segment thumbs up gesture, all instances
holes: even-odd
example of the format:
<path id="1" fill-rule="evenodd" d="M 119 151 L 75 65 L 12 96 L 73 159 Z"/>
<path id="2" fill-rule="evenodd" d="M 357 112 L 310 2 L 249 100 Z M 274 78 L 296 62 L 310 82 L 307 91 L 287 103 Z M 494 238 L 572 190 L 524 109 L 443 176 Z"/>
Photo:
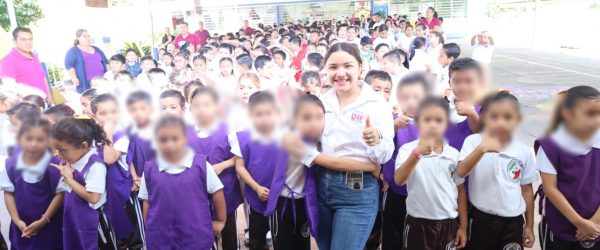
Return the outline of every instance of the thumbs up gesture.
<path id="1" fill-rule="evenodd" d="M 420 138 L 416 149 L 418 152 L 418 153 L 424 156 L 431 154 L 435 146 L 435 140 L 426 138 Z"/>
<path id="2" fill-rule="evenodd" d="M 377 144 L 381 141 L 381 137 L 379 131 L 373 127 L 372 127 L 370 119 L 370 116 L 367 116 L 365 124 L 365 127 L 363 131 L 363 140 L 364 138 L 366 144 L 370 146 L 373 146 Z"/>

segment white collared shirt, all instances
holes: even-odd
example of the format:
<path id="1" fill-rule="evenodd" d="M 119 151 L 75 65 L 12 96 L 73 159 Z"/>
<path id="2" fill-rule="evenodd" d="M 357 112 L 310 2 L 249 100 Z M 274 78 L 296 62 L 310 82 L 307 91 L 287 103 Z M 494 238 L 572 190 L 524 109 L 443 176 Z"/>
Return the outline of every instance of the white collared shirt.
<path id="1" fill-rule="evenodd" d="M 526 209 L 526 205 L 522 195 L 521 186 L 530 184 L 538 180 L 538 174 L 534 166 L 534 159 L 533 150 L 529 147 L 514 139 L 506 147 L 498 153 L 485 153 L 469 175 L 469 198 L 472 204 L 478 209 L 486 213 L 504 217 L 513 217 L 518 216 L 524 213 Z M 460 155 L 459 161 L 464 160 L 482 142 L 482 138 L 481 134 L 474 134 L 467 137 L 464 142 Z"/>
<path id="2" fill-rule="evenodd" d="M 441 66 L 440 64 L 440 69 L 437 75 L 437 82 L 434 88 L 434 95 L 439 96 L 443 96 L 445 91 L 450 88 L 449 83 L 449 67 L 447 66 Z M 453 100 L 451 105 L 452 105 L 454 109 L 456 112 L 456 108 Z"/>
<path id="3" fill-rule="evenodd" d="M 422 49 L 416 49 L 414 53 L 415 53 L 411 60 L 409 62 L 409 71 L 413 72 L 416 71 L 426 71 L 427 69 L 427 65 L 431 67 L 432 63 L 429 55 Z"/>
<path id="4" fill-rule="evenodd" d="M 180 162 L 176 163 L 171 163 L 167 161 L 158 154 L 156 160 L 158 166 L 159 172 L 165 172 L 169 174 L 178 174 L 192 167 L 195 155 L 194 151 L 188 147 L 186 155 Z M 210 163 L 206 162 L 206 179 L 207 191 L 210 195 L 222 189 L 223 189 L 223 185 Z M 148 190 L 146 186 L 145 174 L 142 174 L 142 176 L 138 196 L 139 199 L 148 200 L 149 195 Z"/>
<path id="5" fill-rule="evenodd" d="M 101 162 L 96 162 L 89 167 L 88 171 L 84 174 L 85 186 L 85 190 L 88 192 L 96 193 L 100 194 L 100 198 L 98 202 L 94 204 L 89 203 L 90 208 L 96 209 L 100 208 L 106 201 L 106 179 L 107 169 L 105 164 Z M 85 166 L 88 162 L 91 156 L 97 153 L 96 149 L 91 149 L 76 162 L 70 165 L 75 169 L 80 172 L 82 171 Z M 68 192 L 72 192 L 71 187 L 64 182 L 64 178 L 62 176 L 58 186 Z"/>
<path id="6" fill-rule="evenodd" d="M 127 135 L 123 135 L 123 136 L 113 143 L 113 148 L 117 151 L 121 153 L 121 155 L 118 160 L 119 165 L 126 171 L 129 171 L 129 165 L 128 165 L 126 160 L 130 141 L 129 137 Z"/>
<path id="7" fill-rule="evenodd" d="M 325 109 L 325 126 L 323 134 L 321 138 L 322 146 L 322 153 L 336 157 L 342 157 L 362 162 L 372 162 L 382 164 L 388 161 L 391 157 L 393 152 L 394 146 L 393 140 L 394 136 L 393 121 L 391 114 L 391 109 L 389 105 L 381 95 L 373 91 L 369 85 L 361 82 L 361 91 L 358 97 L 344 108 L 340 110 L 339 102 L 334 88 L 323 95 L 322 99 Z M 373 146 L 368 146 L 361 135 L 365 127 L 365 123 L 368 116 L 370 117 L 371 125 L 380 132 L 382 139 L 379 143 Z"/>
<path id="8" fill-rule="evenodd" d="M 590 152 L 591 149 L 594 148 L 600 149 L 600 130 L 596 131 L 596 132 L 592 138 L 586 142 L 582 142 L 573 137 L 564 127 L 563 125 L 560 125 L 556 131 L 551 134 L 550 138 L 563 150 L 575 155 L 584 155 Z M 551 163 L 543 149 L 540 147 L 537 153 L 535 166 L 538 171 L 545 173 L 555 175 L 557 174 L 557 171 L 553 164 Z"/>
<path id="9" fill-rule="evenodd" d="M 445 142 L 443 150 L 440 154 L 433 152 L 429 155 L 421 157 L 413 171 L 412 175 L 407 182 L 408 197 L 406 201 L 407 213 L 413 217 L 434 220 L 452 219 L 458 217 L 458 207 L 457 203 L 458 193 L 457 186 L 464 183 L 464 179 L 457 176 L 456 170 L 458 162 L 459 152 Z M 405 144 L 399 149 L 396 161 L 396 170 L 400 169 L 403 163 L 407 160 L 419 143 L 419 139 Z"/>
<path id="10" fill-rule="evenodd" d="M 217 121 L 207 127 L 203 128 L 197 125 L 194 125 L 195 130 L 196 134 L 199 138 L 206 138 L 210 136 L 219 129 L 219 127 L 220 123 Z"/>
<path id="11" fill-rule="evenodd" d="M 47 168 L 50 167 L 51 154 L 49 152 L 45 152 L 41 159 L 36 163 L 32 165 L 27 165 L 23 160 L 23 151 L 18 156 L 15 168 L 17 170 L 22 170 L 21 174 L 24 181 L 31 184 L 34 184 L 42 181 L 45 175 Z M 0 173 L 0 189 L 7 192 L 14 192 L 15 188 L 13 183 L 8 176 L 6 169 Z M 65 190 L 58 185 L 54 193 L 64 192 Z"/>
<path id="12" fill-rule="evenodd" d="M 473 50 L 471 58 L 483 64 L 488 64 L 491 62 L 494 48 L 494 46 L 490 44 L 483 45 L 477 44 L 473 46 Z"/>

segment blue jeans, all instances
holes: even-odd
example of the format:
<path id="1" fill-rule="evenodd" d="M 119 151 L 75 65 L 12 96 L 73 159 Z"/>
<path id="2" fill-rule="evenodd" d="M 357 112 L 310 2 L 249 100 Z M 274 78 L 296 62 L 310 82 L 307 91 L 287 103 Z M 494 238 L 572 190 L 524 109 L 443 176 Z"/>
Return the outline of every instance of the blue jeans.
<path id="1" fill-rule="evenodd" d="M 351 189 L 346 186 L 346 173 L 333 171 L 320 167 L 317 172 L 318 187 L 319 223 L 319 234 L 317 240 L 317 244 L 320 250 L 336 250 L 340 249 L 349 250 L 362 250 L 366 243 L 376 218 L 378 206 L 378 195 L 379 185 L 376 178 L 369 173 L 364 173 L 364 181 L 363 190 L 355 190 Z"/>

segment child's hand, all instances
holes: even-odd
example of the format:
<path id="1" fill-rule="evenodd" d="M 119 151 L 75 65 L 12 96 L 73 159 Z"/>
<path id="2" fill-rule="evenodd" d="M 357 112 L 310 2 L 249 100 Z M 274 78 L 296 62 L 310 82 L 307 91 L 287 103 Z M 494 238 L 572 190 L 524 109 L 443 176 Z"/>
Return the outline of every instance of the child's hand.
<path id="1" fill-rule="evenodd" d="M 213 220 L 213 232 L 215 236 L 220 237 L 222 231 L 225 225 L 225 221 Z"/>
<path id="2" fill-rule="evenodd" d="M 402 128 L 406 128 L 410 122 L 411 118 L 408 116 L 404 115 L 400 115 L 397 119 L 394 120 L 394 124 L 395 130 L 401 129 Z"/>
<path id="3" fill-rule="evenodd" d="M 32 223 L 28 226 L 25 229 L 22 236 L 24 238 L 29 238 L 36 235 L 42 227 L 46 225 L 48 223 L 43 218 Z"/>
<path id="4" fill-rule="evenodd" d="M 467 242 L 467 230 L 466 226 L 464 227 L 460 227 L 457 231 L 455 239 L 455 243 L 456 247 L 460 249 L 465 247 Z"/>
<path id="5" fill-rule="evenodd" d="M 365 127 L 363 131 L 363 140 L 364 138 L 366 144 L 370 146 L 373 146 L 377 144 L 381 141 L 380 135 L 378 130 L 371 126 L 370 117 L 371 116 L 367 116 L 365 124 Z"/>
<path id="6" fill-rule="evenodd" d="M 116 126 L 116 122 L 109 120 L 110 121 L 106 121 L 103 127 L 102 127 L 104 131 L 107 135 L 113 135 Z M 111 140 L 112 140 L 112 138 L 108 138 Z"/>
<path id="7" fill-rule="evenodd" d="M 389 188 L 389 183 L 387 181 L 383 180 L 382 179 L 382 183 L 383 183 L 381 191 L 384 192 L 386 192 Z"/>
<path id="8" fill-rule="evenodd" d="M 483 152 L 487 153 L 490 152 L 499 152 L 501 149 L 501 145 L 499 141 L 495 138 L 492 136 L 488 134 L 484 134 L 482 140 L 481 144 L 479 146 Z"/>
<path id="9" fill-rule="evenodd" d="M 19 229 L 23 234 L 24 232 L 27 227 L 26 223 L 24 221 L 20 220 L 18 221 L 16 221 L 15 224 Z"/>
<path id="10" fill-rule="evenodd" d="M 534 231 L 533 233 L 533 228 L 526 227 L 524 232 L 523 239 L 523 246 L 527 248 L 532 248 L 534 244 L 535 240 Z"/>
<path id="11" fill-rule="evenodd" d="M 420 155 L 428 155 L 432 152 L 435 145 L 434 141 L 429 139 L 426 139 L 422 138 L 424 139 L 419 139 L 418 145 L 417 145 L 416 149 Z"/>
<path id="12" fill-rule="evenodd" d="M 303 157 L 306 152 L 306 147 L 304 143 L 297 134 L 293 133 L 288 133 L 283 137 L 283 141 L 282 143 L 284 148 L 287 152 L 293 156 L 298 157 L 298 158 Z"/>
<path id="13" fill-rule="evenodd" d="M 576 239 L 579 241 L 583 241 L 592 240 L 598 238 L 600 235 L 600 226 L 589 220 L 583 220 L 583 221 L 577 224 Z"/>
<path id="14" fill-rule="evenodd" d="M 73 169 L 69 163 L 64 163 L 62 162 L 58 164 L 50 163 L 50 165 L 56 168 L 60 171 L 61 175 L 64 179 L 66 181 L 73 179 Z"/>
<path id="15" fill-rule="evenodd" d="M 266 187 L 259 186 L 255 191 L 258 195 L 261 201 L 267 201 L 269 196 L 269 189 L 265 188 Z"/>
<path id="16" fill-rule="evenodd" d="M 139 191 L 139 189 L 141 182 L 141 178 L 137 176 L 134 176 L 133 179 L 132 187 L 131 190 L 134 191 Z"/>
<path id="17" fill-rule="evenodd" d="M 456 101 L 455 104 L 456 109 L 458 114 L 462 116 L 469 116 L 477 113 L 476 112 L 474 108 L 474 107 L 465 102 L 461 101 Z"/>

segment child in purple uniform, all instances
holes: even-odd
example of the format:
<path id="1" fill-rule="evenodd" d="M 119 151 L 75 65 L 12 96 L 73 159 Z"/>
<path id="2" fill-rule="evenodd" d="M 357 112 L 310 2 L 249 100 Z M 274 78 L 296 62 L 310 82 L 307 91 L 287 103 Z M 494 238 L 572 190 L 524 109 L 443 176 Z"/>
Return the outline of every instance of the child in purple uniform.
<path id="1" fill-rule="evenodd" d="M 92 99 L 90 105 L 93 116 L 96 121 L 103 129 L 110 141 L 110 145 L 103 145 L 99 150 L 99 154 L 107 165 L 107 205 L 104 210 L 111 221 L 117 241 L 118 248 L 141 249 L 143 244 L 137 219 L 141 214 L 140 207 L 136 199 L 130 199 L 131 194 L 132 180 L 126 158 L 129 145 L 129 137 L 125 132 L 117 130 L 118 123 L 120 116 L 120 112 L 116 98 L 109 94 L 101 94 Z M 137 226 L 138 230 L 134 230 Z"/>
<path id="2" fill-rule="evenodd" d="M 50 163 L 57 164 L 60 160 L 50 155 L 50 135 L 51 125 L 47 120 L 38 118 L 25 119 L 17 135 L 17 139 L 22 149 L 20 153 L 6 160 L 6 169 L 0 176 L 0 187 L 4 190 L 5 202 L 12 221 L 9 234 L 12 249 L 62 249 L 62 207 L 64 189 L 58 187 L 60 174 L 57 169 L 50 167 Z"/>
<path id="3" fill-rule="evenodd" d="M 109 221 L 103 210 L 106 199 L 106 182 L 107 170 L 103 160 L 97 153 L 97 147 L 111 144 L 103 130 L 89 117 L 83 115 L 75 118 L 66 119 L 59 122 L 54 126 L 52 131 L 53 147 L 58 151 L 60 158 L 64 161 L 59 164 L 51 164 L 60 170 L 62 177 L 60 186 L 69 189 L 64 195 L 63 232 L 63 248 L 69 250 L 116 249 L 116 241 Z"/>
<path id="4" fill-rule="evenodd" d="M 559 104 L 552 130 L 549 136 L 540 139 L 536 142 L 537 152 L 537 160 L 536 165 L 541 174 L 544 197 L 540 203 L 543 210 L 543 217 L 539 227 L 541 245 L 543 250 L 569 250 L 600 249 L 600 121 L 600 93 L 597 89 L 587 86 L 577 86 L 568 90 Z"/>
<path id="5" fill-rule="evenodd" d="M 241 195 L 240 188 L 235 169 L 235 157 L 231 152 L 228 134 L 228 126 L 220 120 L 219 97 L 214 89 L 207 87 L 199 87 L 190 94 L 190 109 L 191 113 L 195 119 L 195 125 L 188 127 L 188 143 L 196 152 L 207 156 L 208 162 L 212 164 L 212 167 L 219 177 L 224 186 L 223 191 L 225 196 L 227 208 L 227 218 L 225 226 L 221 234 L 222 244 L 222 249 L 227 250 L 233 250 L 238 248 L 238 241 L 236 225 L 236 210 L 243 200 Z"/>
<path id="6" fill-rule="evenodd" d="M 171 115 L 166 115 L 159 120 L 155 128 L 155 137 L 158 153 L 157 158 L 146 163 L 140 187 L 139 196 L 143 201 L 143 211 L 146 224 L 145 231 L 147 249 L 209 249 L 214 246 L 214 237 L 219 236 L 224 226 L 226 218 L 226 208 L 222 184 L 205 155 L 197 154 L 188 146 L 186 126 L 182 119 Z M 216 220 L 212 218 L 209 200 L 211 200 L 216 213 Z"/>
<path id="7" fill-rule="evenodd" d="M 133 182 L 132 187 L 132 197 L 137 198 L 137 190 L 138 192 L 145 162 L 154 158 L 155 156 L 155 152 L 151 145 L 153 137 L 152 124 L 151 118 L 154 111 L 152 104 L 152 98 L 147 92 L 141 91 L 135 91 L 130 94 L 126 100 L 127 109 L 133 123 L 128 130 L 130 144 L 127 150 L 127 163 L 129 167 Z"/>

